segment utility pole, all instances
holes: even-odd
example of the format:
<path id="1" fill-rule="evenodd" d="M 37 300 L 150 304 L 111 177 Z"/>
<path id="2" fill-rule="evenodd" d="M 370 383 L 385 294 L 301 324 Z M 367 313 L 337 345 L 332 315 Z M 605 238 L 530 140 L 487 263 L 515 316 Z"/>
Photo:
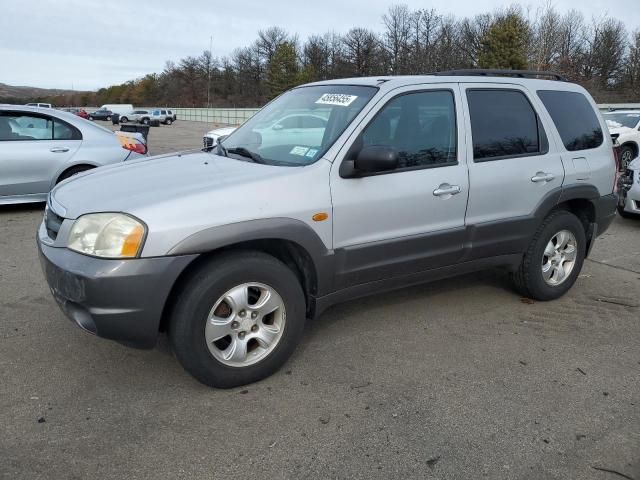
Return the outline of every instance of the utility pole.
<path id="1" fill-rule="evenodd" d="M 211 79 L 212 57 L 212 36 L 210 36 L 209 61 L 208 59 L 208 73 L 207 94 L 207 108 L 210 108 L 211 104 L 210 103 L 210 89 Z"/>

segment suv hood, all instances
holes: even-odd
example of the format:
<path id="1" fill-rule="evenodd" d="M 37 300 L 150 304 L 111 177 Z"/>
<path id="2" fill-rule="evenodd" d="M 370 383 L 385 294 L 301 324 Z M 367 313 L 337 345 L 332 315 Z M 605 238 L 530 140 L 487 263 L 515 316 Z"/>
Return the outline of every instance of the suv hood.
<path id="1" fill-rule="evenodd" d="M 262 182 L 292 173 L 300 168 L 263 165 L 198 151 L 152 157 L 106 166 L 72 177 L 58 185 L 51 193 L 52 202 L 59 214 L 67 218 L 74 219 L 83 214 L 97 212 L 125 212 L 135 215 L 148 207 L 152 207 L 179 199 L 210 195 L 215 191 L 220 191 L 232 186 L 236 187 L 258 181 Z"/>

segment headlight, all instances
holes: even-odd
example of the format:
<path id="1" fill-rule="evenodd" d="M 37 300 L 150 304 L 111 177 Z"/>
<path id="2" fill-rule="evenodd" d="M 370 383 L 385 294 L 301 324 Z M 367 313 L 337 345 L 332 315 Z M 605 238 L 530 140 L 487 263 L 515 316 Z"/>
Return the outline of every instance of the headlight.
<path id="1" fill-rule="evenodd" d="M 120 213 L 96 213 L 83 215 L 76 220 L 72 226 L 67 245 L 69 249 L 82 253 L 99 257 L 114 258 L 135 258 L 141 250 L 146 232 L 146 227 L 139 221 L 128 215 Z"/>

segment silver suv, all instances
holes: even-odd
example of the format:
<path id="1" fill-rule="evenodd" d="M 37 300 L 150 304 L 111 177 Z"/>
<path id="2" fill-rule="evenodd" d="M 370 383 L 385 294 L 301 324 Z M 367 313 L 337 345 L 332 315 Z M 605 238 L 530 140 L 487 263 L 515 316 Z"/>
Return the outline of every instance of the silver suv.
<path id="1" fill-rule="evenodd" d="M 159 331 L 167 331 L 178 360 L 197 380 L 214 387 L 231 387 L 259 380 L 275 372 L 292 353 L 301 336 L 306 319 L 317 317 L 333 303 L 489 267 L 506 267 L 519 294 L 539 300 L 554 300 L 572 287 L 597 236 L 608 228 L 616 213 L 616 164 L 610 136 L 593 100 L 583 88 L 560 79 L 548 80 L 528 71 L 509 78 L 502 72 L 473 71 L 410 77 L 359 78 L 321 82 L 295 88 L 274 100 L 210 151 L 189 152 L 105 167 L 91 174 L 68 180 L 53 190 L 37 237 L 43 268 L 54 297 L 68 317 L 88 332 L 138 347 L 153 347 Z M 327 119 L 323 122 L 299 126 L 300 133 L 271 127 L 294 113 Z"/>

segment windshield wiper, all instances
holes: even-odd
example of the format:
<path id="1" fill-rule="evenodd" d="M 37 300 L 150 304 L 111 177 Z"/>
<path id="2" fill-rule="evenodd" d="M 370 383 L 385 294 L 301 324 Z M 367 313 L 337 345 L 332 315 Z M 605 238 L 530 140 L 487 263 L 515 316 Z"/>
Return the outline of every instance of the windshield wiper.
<path id="1" fill-rule="evenodd" d="M 250 158 L 253 162 L 263 164 L 265 163 L 260 155 L 247 149 L 243 147 L 234 147 L 236 148 L 224 149 L 225 153 L 237 154 L 243 157 Z"/>

